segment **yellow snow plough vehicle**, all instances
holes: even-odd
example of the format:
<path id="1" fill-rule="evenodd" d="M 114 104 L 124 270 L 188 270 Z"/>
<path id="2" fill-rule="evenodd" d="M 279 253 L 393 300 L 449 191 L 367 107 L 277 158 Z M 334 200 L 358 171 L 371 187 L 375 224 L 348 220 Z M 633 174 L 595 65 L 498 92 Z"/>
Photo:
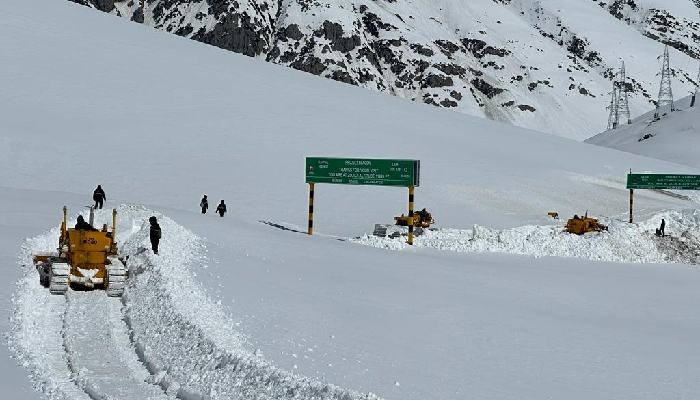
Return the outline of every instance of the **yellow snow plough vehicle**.
<path id="1" fill-rule="evenodd" d="M 113 210 L 111 231 L 105 223 L 100 231 L 91 227 L 94 216 L 91 208 L 89 229 L 75 229 L 67 227 L 67 208 L 64 207 L 58 248 L 56 253 L 34 255 L 33 261 L 39 273 L 41 286 L 48 287 L 52 294 L 63 294 L 71 287 L 94 288 L 106 290 L 108 296 L 118 297 L 123 294 L 127 276 L 127 270 L 123 262 L 118 256 L 118 252 L 116 240 L 116 210 Z"/>
<path id="2" fill-rule="evenodd" d="M 598 222 L 598 219 L 588 217 L 587 213 L 582 217 L 577 216 L 579 215 L 574 215 L 574 217 L 568 220 L 565 227 L 566 232 L 579 235 L 582 235 L 589 232 L 594 232 L 607 231 L 608 227 Z"/>
<path id="3" fill-rule="evenodd" d="M 401 216 L 394 217 L 395 224 L 399 226 L 408 226 L 412 223 L 414 227 L 429 228 L 435 222 L 431 214 L 424 209 L 423 210 L 417 211 L 413 213 L 413 217 L 406 216 L 402 214 Z"/>

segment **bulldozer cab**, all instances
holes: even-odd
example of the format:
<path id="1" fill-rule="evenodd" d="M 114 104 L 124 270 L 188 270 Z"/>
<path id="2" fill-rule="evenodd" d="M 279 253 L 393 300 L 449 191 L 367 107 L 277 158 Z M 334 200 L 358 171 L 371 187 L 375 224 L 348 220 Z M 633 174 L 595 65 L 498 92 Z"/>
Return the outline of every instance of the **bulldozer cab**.
<path id="1" fill-rule="evenodd" d="M 92 274 L 96 278 L 103 278 L 106 272 L 104 267 L 109 264 L 108 257 L 117 255 L 117 248 L 115 240 L 116 222 L 116 211 L 113 212 L 113 226 L 110 232 L 105 224 L 101 230 L 92 229 L 92 222 L 94 219 L 93 209 L 90 210 L 90 223 L 91 230 L 83 229 L 67 228 L 67 209 L 64 207 L 64 217 L 61 233 L 59 251 L 70 265 L 72 270 L 76 276 L 82 275 L 81 270 L 97 270 Z"/>
<path id="2" fill-rule="evenodd" d="M 113 250 L 115 248 L 112 232 L 98 231 L 92 231 L 73 229 L 68 229 L 66 233 L 66 239 L 64 244 L 68 250 L 66 253 L 71 264 L 79 268 L 87 269 L 98 268 L 106 264 L 106 260 L 109 255 L 114 255 Z"/>

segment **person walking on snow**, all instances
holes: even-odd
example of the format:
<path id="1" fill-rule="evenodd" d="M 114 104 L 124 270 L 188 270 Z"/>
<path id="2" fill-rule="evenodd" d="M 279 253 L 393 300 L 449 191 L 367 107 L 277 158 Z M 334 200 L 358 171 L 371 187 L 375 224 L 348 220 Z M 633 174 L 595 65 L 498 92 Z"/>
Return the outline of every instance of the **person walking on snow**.
<path id="1" fill-rule="evenodd" d="M 204 195 L 200 203 L 201 210 L 202 214 L 206 214 L 208 207 L 208 202 L 207 195 Z"/>
<path id="2" fill-rule="evenodd" d="M 665 235 L 665 219 L 662 218 L 662 219 L 659 231 L 660 234 L 663 238 Z"/>
<path id="3" fill-rule="evenodd" d="M 94 208 L 97 209 L 97 208 L 102 209 L 103 207 L 103 202 L 106 201 L 106 195 L 104 191 L 101 187 L 101 185 L 98 185 L 96 189 L 94 190 L 93 195 L 93 200 L 95 201 L 95 205 Z"/>
<path id="4" fill-rule="evenodd" d="M 227 210 L 226 211 L 226 206 L 223 199 L 221 202 L 217 207 L 216 212 L 219 213 L 220 217 L 223 217 Z"/>
<path id="5" fill-rule="evenodd" d="M 159 241 L 161 237 L 161 229 L 159 225 L 155 216 L 151 216 L 149 219 L 150 225 L 150 239 L 152 247 L 154 254 L 158 255 L 158 249 Z"/>

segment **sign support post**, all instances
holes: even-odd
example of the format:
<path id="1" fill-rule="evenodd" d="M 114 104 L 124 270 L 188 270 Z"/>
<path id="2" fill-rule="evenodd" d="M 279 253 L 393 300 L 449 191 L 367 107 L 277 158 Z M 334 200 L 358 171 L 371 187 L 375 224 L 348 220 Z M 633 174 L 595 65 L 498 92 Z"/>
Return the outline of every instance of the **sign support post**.
<path id="1" fill-rule="evenodd" d="M 413 245 L 413 236 L 414 226 L 413 222 L 414 210 L 414 196 L 415 190 L 414 186 L 409 186 L 408 191 L 409 193 L 408 214 L 410 222 L 408 228 L 408 237 L 407 242 L 409 245 Z"/>
<path id="2" fill-rule="evenodd" d="M 414 214 L 414 199 L 415 189 L 420 183 L 420 161 L 404 159 L 370 159 L 348 158 L 306 157 L 306 181 L 309 185 L 308 235 L 313 235 L 314 202 L 314 189 L 316 183 L 352 185 L 363 185 L 407 187 L 409 191 L 409 215 L 411 222 L 408 227 L 408 244 L 413 245 L 414 228 L 412 222 Z"/>
<path id="3" fill-rule="evenodd" d="M 314 207 L 315 185 L 315 183 L 311 182 L 309 184 L 309 196 L 308 219 L 308 232 L 307 230 L 308 235 L 313 235 L 313 227 Z"/>
<path id="4" fill-rule="evenodd" d="M 630 203 L 629 216 L 629 223 L 633 223 L 633 199 L 634 189 L 630 189 L 630 198 L 629 205 Z"/>
<path id="5" fill-rule="evenodd" d="M 630 188 L 630 205 L 629 218 L 629 222 L 630 224 L 633 223 L 633 201 L 634 189 L 632 188 Z M 632 169 L 630 169 L 629 173 L 631 176 L 632 172 Z"/>

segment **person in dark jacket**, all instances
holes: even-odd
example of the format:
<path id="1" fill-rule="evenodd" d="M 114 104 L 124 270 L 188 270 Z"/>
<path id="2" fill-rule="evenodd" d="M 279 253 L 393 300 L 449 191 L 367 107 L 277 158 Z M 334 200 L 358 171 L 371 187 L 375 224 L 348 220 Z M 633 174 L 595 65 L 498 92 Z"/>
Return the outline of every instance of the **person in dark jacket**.
<path id="1" fill-rule="evenodd" d="M 207 195 L 204 195 L 200 203 L 201 211 L 202 209 L 202 214 L 206 214 L 208 207 L 208 202 Z"/>
<path id="2" fill-rule="evenodd" d="M 96 189 L 94 190 L 93 195 L 93 200 L 95 201 L 95 205 L 94 208 L 98 209 L 96 208 L 102 209 L 103 207 L 103 202 L 106 201 L 106 195 L 104 191 L 101 187 L 101 185 L 98 185 Z"/>
<path id="3" fill-rule="evenodd" d="M 226 211 L 226 206 L 223 199 L 220 203 L 217 207 L 216 212 L 219 213 L 220 217 L 223 217 L 227 210 Z"/>
<path id="4" fill-rule="evenodd" d="M 151 216 L 149 219 L 150 225 L 150 239 L 152 247 L 154 254 L 158 254 L 159 241 L 161 237 L 161 229 L 159 225 L 155 216 Z"/>
<path id="5" fill-rule="evenodd" d="M 660 234 L 663 238 L 665 235 L 665 219 L 662 219 L 659 231 Z"/>
<path id="6" fill-rule="evenodd" d="M 87 222 L 84 219 L 82 215 L 78 215 L 77 222 L 75 226 L 75 229 L 79 230 L 92 231 L 97 231 L 97 229 L 93 227 Z"/>

